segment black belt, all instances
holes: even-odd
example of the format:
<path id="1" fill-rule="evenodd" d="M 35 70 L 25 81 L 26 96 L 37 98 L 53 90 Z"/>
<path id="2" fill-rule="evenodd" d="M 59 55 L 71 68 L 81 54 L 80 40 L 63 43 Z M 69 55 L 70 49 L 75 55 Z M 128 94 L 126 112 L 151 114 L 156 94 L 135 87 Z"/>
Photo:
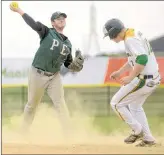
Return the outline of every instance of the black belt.
<path id="1" fill-rule="evenodd" d="M 37 69 L 37 73 L 41 74 L 42 75 L 48 76 L 49 77 L 55 74 L 56 73 L 49 73 L 39 68 L 35 68 Z"/>
<path id="2" fill-rule="evenodd" d="M 139 74 L 137 77 L 141 79 L 149 79 L 153 78 L 153 75 L 143 75 Z"/>

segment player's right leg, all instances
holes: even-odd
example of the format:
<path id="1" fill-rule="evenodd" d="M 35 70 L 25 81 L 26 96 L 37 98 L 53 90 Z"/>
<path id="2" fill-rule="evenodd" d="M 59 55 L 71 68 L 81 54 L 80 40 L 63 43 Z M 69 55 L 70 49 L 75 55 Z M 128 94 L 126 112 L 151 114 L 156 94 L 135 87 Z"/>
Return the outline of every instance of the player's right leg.
<path id="1" fill-rule="evenodd" d="M 28 130 L 29 127 L 33 121 L 37 106 L 40 102 L 44 93 L 45 88 L 46 86 L 46 82 L 48 77 L 45 76 L 38 73 L 37 74 L 37 69 L 33 67 L 32 66 L 29 72 L 28 87 L 28 101 L 26 105 L 25 104 L 24 113 L 24 117 L 22 126 L 22 130 Z"/>
<path id="2" fill-rule="evenodd" d="M 134 118 L 128 108 L 128 105 L 134 100 L 136 99 L 134 98 L 139 96 L 135 96 L 136 91 L 141 88 L 141 83 L 139 79 L 137 78 L 136 77 L 133 81 L 125 86 L 122 86 L 118 92 L 114 95 L 110 103 L 112 108 L 116 114 L 129 125 L 133 132 L 129 137 L 125 139 L 125 142 L 128 143 L 133 143 L 141 137 L 142 133 L 142 127 L 140 123 Z"/>

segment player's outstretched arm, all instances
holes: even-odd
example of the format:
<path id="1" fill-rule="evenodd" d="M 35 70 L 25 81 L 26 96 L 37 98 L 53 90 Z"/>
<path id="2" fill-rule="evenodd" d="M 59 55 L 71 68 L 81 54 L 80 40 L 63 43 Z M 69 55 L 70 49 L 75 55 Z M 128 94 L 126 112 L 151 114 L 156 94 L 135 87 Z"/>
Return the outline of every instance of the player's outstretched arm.
<path id="1" fill-rule="evenodd" d="M 11 4 L 10 4 L 10 9 L 14 12 L 16 12 L 21 15 L 25 22 L 34 30 L 39 34 L 40 38 L 41 38 L 45 37 L 49 30 L 49 28 L 41 23 L 39 22 L 37 22 L 31 17 L 21 9 L 18 5 L 17 3 L 17 7 L 14 7 L 11 2 Z"/>
<path id="2" fill-rule="evenodd" d="M 14 2 L 16 3 L 11 3 L 10 6 L 9 6 L 12 11 L 15 12 L 19 13 L 21 16 L 25 13 L 24 12 L 18 5 L 18 3 Z"/>

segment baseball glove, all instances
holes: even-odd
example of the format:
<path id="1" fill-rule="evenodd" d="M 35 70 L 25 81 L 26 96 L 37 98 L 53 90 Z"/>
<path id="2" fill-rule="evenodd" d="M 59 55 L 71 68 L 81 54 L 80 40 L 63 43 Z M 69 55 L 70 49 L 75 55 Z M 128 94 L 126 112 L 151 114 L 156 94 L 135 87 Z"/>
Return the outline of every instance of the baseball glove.
<path id="1" fill-rule="evenodd" d="M 73 72 L 77 72 L 81 71 L 83 67 L 84 59 L 82 55 L 80 50 L 76 50 L 75 57 L 73 61 L 68 67 L 68 69 L 69 69 Z"/>

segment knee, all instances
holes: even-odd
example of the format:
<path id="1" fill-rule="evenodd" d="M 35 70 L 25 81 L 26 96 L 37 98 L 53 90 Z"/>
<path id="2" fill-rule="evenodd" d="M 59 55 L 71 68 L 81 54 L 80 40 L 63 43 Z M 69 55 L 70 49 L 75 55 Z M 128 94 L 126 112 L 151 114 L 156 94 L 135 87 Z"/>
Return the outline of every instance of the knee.
<path id="1" fill-rule="evenodd" d="M 66 107 L 66 104 L 64 99 L 61 99 L 53 101 L 54 106 L 56 110 L 62 109 L 62 108 Z"/>
<path id="2" fill-rule="evenodd" d="M 36 104 L 33 104 L 28 102 L 25 106 L 24 111 L 29 112 L 34 112 L 36 109 Z"/>
<path id="3" fill-rule="evenodd" d="M 118 101 L 117 101 L 115 96 L 111 99 L 110 104 L 113 110 L 114 109 L 115 109 L 118 104 Z"/>

